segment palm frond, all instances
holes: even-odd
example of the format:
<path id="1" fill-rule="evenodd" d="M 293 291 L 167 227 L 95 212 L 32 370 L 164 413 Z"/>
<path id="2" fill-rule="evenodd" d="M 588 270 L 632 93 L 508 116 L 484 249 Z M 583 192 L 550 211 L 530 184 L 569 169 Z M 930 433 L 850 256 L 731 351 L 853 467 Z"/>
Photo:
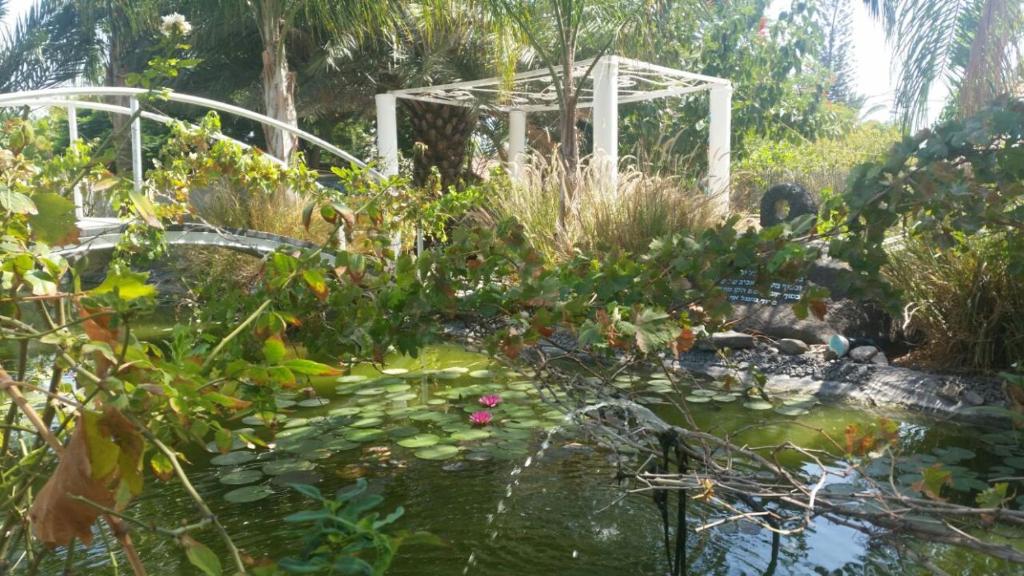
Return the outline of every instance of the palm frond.
<path id="1" fill-rule="evenodd" d="M 89 31 L 81 26 L 80 16 L 74 3 L 68 0 L 40 0 L 23 16 L 15 24 L 9 35 L 0 45 L 0 92 L 8 92 L 46 88 L 66 83 L 78 77 L 95 56 L 93 43 Z"/>
<path id="2" fill-rule="evenodd" d="M 902 123 L 908 127 L 923 125 L 927 120 L 929 94 L 937 82 L 945 82 L 954 94 L 957 115 L 963 117 L 972 113 L 999 95 L 1009 91 L 1020 78 L 1021 62 L 1019 55 L 1024 35 L 1024 12 L 1018 0 L 863 0 L 869 11 L 884 23 L 887 36 L 895 49 L 895 61 L 900 70 L 896 88 L 895 107 Z"/>

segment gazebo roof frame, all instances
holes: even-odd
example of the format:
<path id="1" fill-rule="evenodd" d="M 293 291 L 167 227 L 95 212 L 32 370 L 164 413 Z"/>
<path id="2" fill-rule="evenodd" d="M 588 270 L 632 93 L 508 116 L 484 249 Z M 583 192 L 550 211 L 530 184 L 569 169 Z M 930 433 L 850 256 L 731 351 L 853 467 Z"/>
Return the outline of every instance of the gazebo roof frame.
<path id="1" fill-rule="evenodd" d="M 562 77 L 563 66 L 517 73 L 508 85 L 502 77 L 496 77 L 431 86 L 388 91 L 397 98 L 466 107 L 483 107 L 499 112 L 538 112 L 559 110 L 552 74 Z M 670 68 L 633 59 L 616 56 L 618 67 L 618 103 L 638 102 L 683 95 L 719 87 L 730 87 L 730 82 L 724 79 Z M 593 108 L 595 98 L 594 75 L 590 73 L 582 86 L 577 108 Z M 577 78 L 593 67 L 594 58 L 574 62 L 573 69 Z"/>

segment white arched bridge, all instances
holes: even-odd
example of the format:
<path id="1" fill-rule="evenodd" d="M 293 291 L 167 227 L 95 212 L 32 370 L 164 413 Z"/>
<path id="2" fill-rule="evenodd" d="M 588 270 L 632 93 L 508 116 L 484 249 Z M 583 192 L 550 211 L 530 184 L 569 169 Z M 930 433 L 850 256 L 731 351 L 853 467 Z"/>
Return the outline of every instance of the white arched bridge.
<path id="1" fill-rule="evenodd" d="M 179 120 L 160 113 L 140 109 L 140 97 L 150 93 L 144 89 L 121 87 L 63 87 L 44 90 L 0 94 L 0 108 L 24 107 L 35 108 L 63 108 L 67 110 L 69 138 L 72 142 L 78 139 L 77 110 L 84 109 L 128 116 L 131 122 L 130 131 L 133 187 L 140 192 L 144 191 L 141 121 L 146 120 L 168 125 Z M 263 256 L 282 247 L 309 248 L 312 244 L 293 238 L 254 230 L 217 227 L 198 222 L 165 227 L 165 239 L 168 244 L 219 247 L 259 256 Z M 381 177 L 379 173 L 367 167 L 366 163 L 347 152 L 318 137 L 293 126 L 262 114 L 229 104 L 196 96 L 171 91 L 161 93 L 161 99 L 244 118 L 288 133 L 342 160 L 367 169 L 372 176 Z M 89 252 L 111 250 L 117 245 L 128 223 L 118 218 L 92 216 L 86 213 L 86 206 L 80 190 L 72 192 L 80 240 L 74 245 L 58 247 L 56 252 L 66 257 L 78 256 Z M 233 142 L 244 148 L 251 148 L 245 143 L 218 133 L 216 138 Z M 265 157 L 283 166 L 287 161 L 267 153 Z M 112 99 L 124 100 L 128 99 L 128 106 L 112 103 Z M 328 255 L 323 256 L 329 261 L 333 258 Z"/>

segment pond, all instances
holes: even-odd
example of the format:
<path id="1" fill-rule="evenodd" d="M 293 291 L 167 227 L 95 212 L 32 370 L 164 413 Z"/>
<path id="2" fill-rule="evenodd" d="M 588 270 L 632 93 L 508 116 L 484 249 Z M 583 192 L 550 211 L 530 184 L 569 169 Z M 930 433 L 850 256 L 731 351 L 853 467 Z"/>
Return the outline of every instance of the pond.
<path id="1" fill-rule="evenodd" d="M 390 575 L 500 574 L 617 576 L 665 574 L 667 570 L 660 515 L 649 495 L 624 496 L 612 452 L 575 437 L 570 427 L 550 438 L 551 446 L 538 458 L 538 450 L 552 428 L 565 425 L 563 414 L 540 401 L 536 386 L 522 376 L 490 363 L 487 358 L 452 345 L 428 348 L 418 359 L 390 358 L 384 373 L 365 365 L 344 378 L 315 381 L 313 392 L 283 396 L 279 414 L 250 417 L 231 424 L 269 438 L 268 420 L 279 429 L 274 450 L 251 449 L 240 444 L 228 456 L 197 450 L 188 454 L 192 480 L 243 550 L 254 557 L 283 557 L 301 549 L 301 532 L 281 519 L 312 504 L 284 485 L 290 482 L 316 482 L 326 494 L 366 477 L 371 491 L 384 497 L 383 513 L 401 505 L 406 509 L 397 529 L 431 532 L 443 545 L 414 544 L 402 547 Z M 873 546 L 862 532 L 819 518 L 807 533 L 783 538 L 777 564 L 771 565 L 771 535 L 749 523 L 727 524 L 689 537 L 690 574 L 915 574 L 886 547 Z M 728 392 L 675 391 L 657 376 L 621 378 L 616 385 L 649 399 L 687 397 L 698 426 L 716 434 L 745 429 L 737 438 L 752 445 L 774 444 L 786 438 L 806 447 L 826 447 L 816 428 L 840 438 L 848 424 L 871 425 L 880 414 L 846 407 L 821 406 L 800 398 L 768 407 L 729 398 Z M 923 466 L 941 459 L 964 470 L 957 480 L 966 495 L 989 475 L 1020 475 L 1024 465 L 1018 437 L 896 414 L 886 415 L 898 420 L 901 445 Z M 177 483 L 151 484 L 134 506 L 137 516 L 162 519 L 167 527 L 195 518 L 194 507 Z M 921 542 L 902 542 L 918 548 L 953 574 L 1013 574 L 1021 569 L 995 560 Z M 136 539 L 154 574 L 196 574 L 177 545 L 166 537 L 137 532 Z M 91 550 L 77 553 L 87 574 L 114 574 L 108 553 L 98 539 Z M 679 413 L 668 404 L 650 404 L 664 418 L 679 421 Z M 489 411 L 493 421 L 477 427 L 469 423 L 472 412 Z M 222 553 L 212 530 L 195 536 Z M 698 509 L 690 515 L 691 528 L 706 520 L 708 511 Z M 501 398 L 493 409 L 481 405 L 480 397 L 491 394 Z"/>

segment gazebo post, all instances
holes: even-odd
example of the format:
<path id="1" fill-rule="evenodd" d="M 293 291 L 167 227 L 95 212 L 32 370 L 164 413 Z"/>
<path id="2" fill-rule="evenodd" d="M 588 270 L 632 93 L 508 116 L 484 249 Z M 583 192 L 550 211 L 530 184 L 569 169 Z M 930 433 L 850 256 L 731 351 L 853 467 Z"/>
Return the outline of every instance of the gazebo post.
<path id="1" fill-rule="evenodd" d="M 378 154 L 381 160 L 380 172 L 386 177 L 397 175 L 399 171 L 398 148 L 397 115 L 397 99 L 395 95 L 385 93 L 375 95 L 377 119 L 377 142 Z M 401 250 L 401 233 L 394 233 L 391 239 L 391 248 L 396 260 Z"/>
<path id="2" fill-rule="evenodd" d="M 398 175 L 398 142 L 396 105 L 397 100 L 394 95 L 385 93 L 375 95 L 377 119 L 377 141 L 378 153 L 382 162 L 380 172 L 386 176 Z"/>
<path id="3" fill-rule="evenodd" d="M 69 137 L 69 145 L 73 146 L 79 137 L 77 121 L 77 108 L 71 103 L 67 108 L 67 117 Z M 76 184 L 73 190 L 73 198 L 76 220 L 82 220 L 84 217 L 84 203 L 80 184 Z"/>
<path id="4" fill-rule="evenodd" d="M 610 188 L 613 194 L 617 192 L 618 160 L 618 70 L 619 66 L 618 57 L 613 55 L 607 55 L 602 57 L 594 68 L 593 87 L 593 161 L 598 163 L 606 173 Z"/>
<path id="5" fill-rule="evenodd" d="M 731 134 L 731 103 L 732 89 L 731 85 L 726 83 L 713 86 L 709 91 L 710 111 L 708 160 L 708 191 L 716 206 L 716 210 L 721 216 L 729 213 Z"/>
<path id="6" fill-rule="evenodd" d="M 522 110 L 513 110 L 509 112 L 509 138 L 508 157 L 509 173 L 513 181 L 518 182 L 522 179 L 523 162 L 525 162 L 526 144 L 526 112 Z"/>

